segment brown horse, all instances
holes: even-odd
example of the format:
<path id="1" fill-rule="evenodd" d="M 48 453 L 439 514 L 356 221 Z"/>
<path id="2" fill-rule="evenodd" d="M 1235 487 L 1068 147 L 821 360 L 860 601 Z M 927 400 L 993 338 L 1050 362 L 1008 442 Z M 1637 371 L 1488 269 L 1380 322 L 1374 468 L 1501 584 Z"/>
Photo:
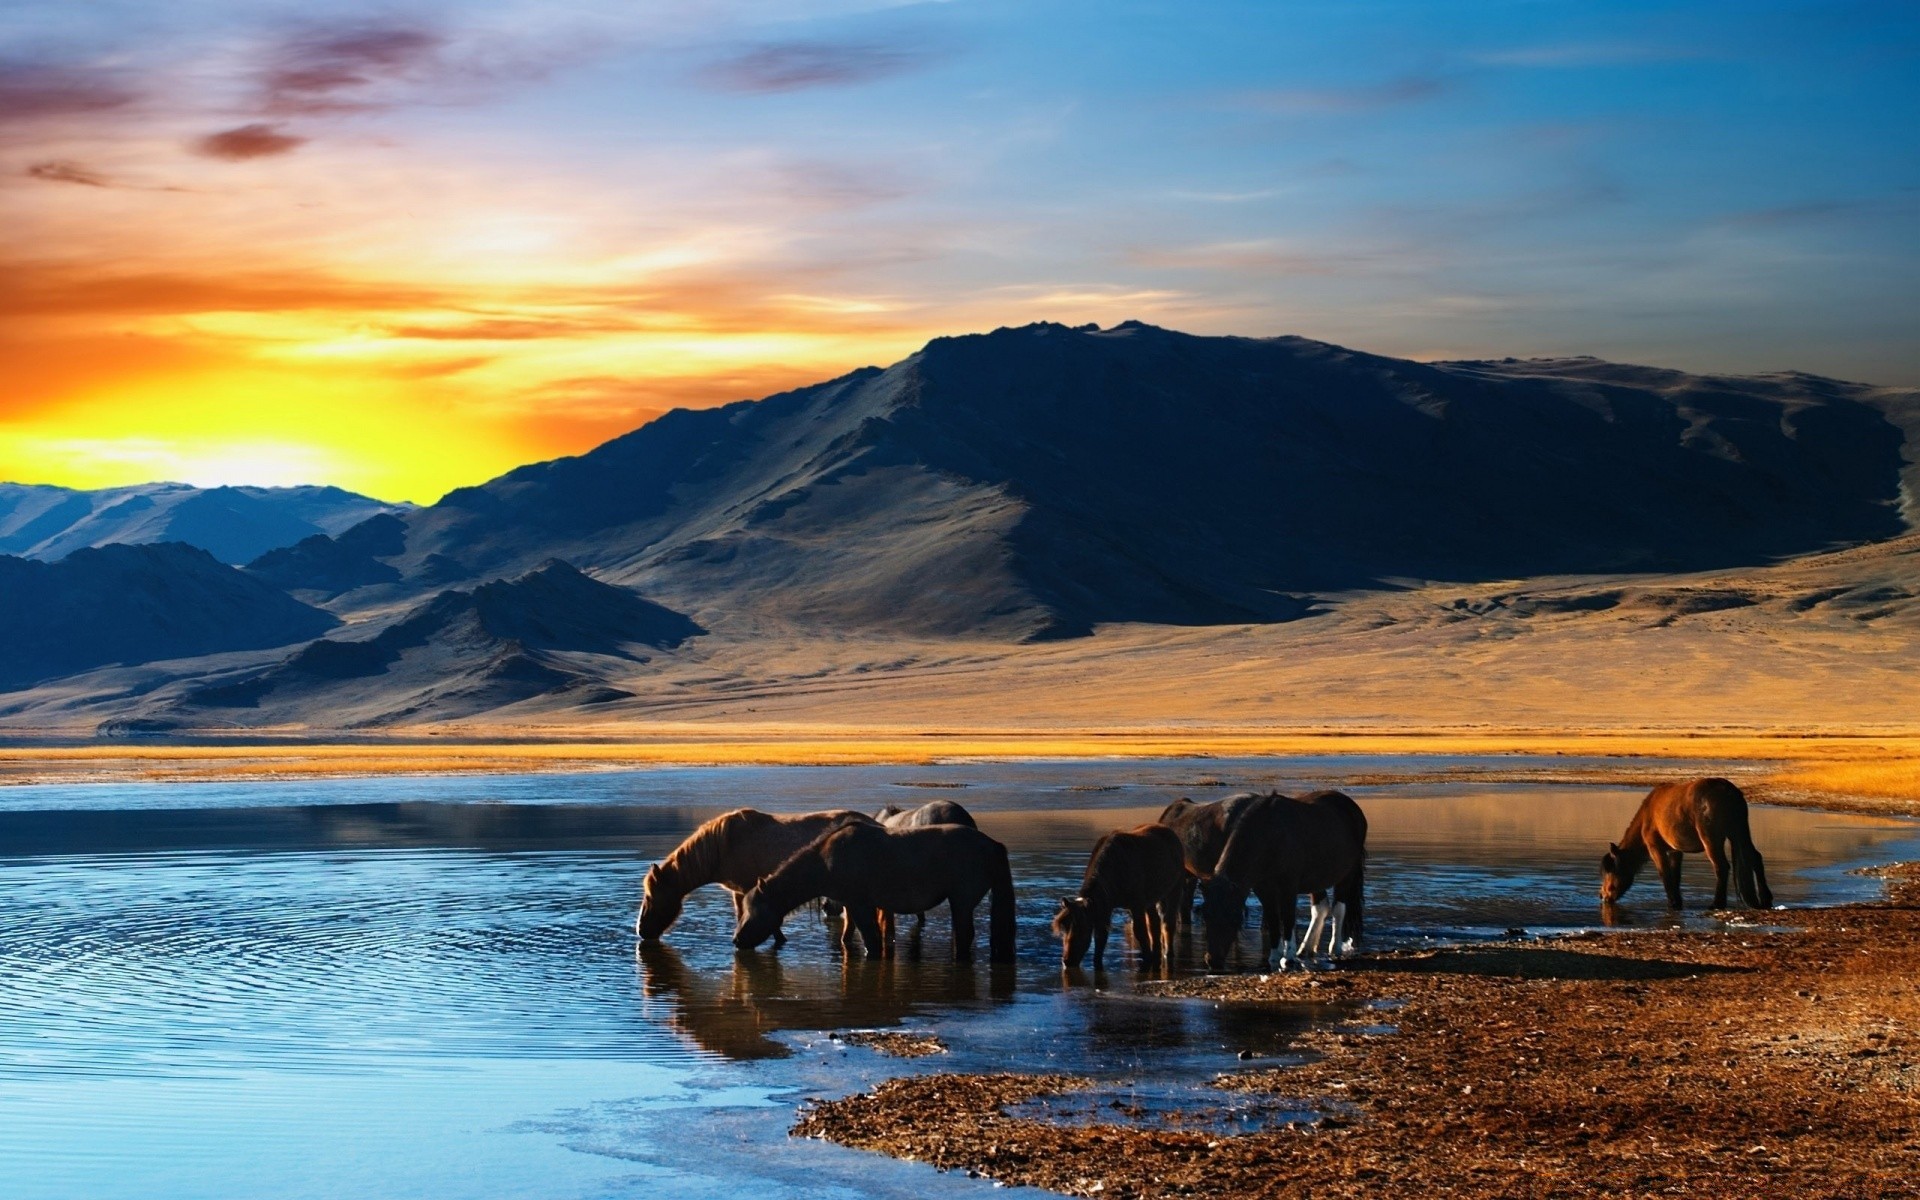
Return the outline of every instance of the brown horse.
<path id="1" fill-rule="evenodd" d="M 1100 970 L 1114 908 L 1125 907 L 1131 912 L 1136 943 L 1146 964 L 1156 963 L 1167 953 L 1164 910 L 1181 887 L 1185 874 L 1185 858 L 1180 836 L 1166 825 L 1155 823 L 1103 835 L 1094 847 L 1078 894 L 1064 899 L 1051 927 L 1063 942 L 1063 967 L 1079 967 L 1091 942 L 1095 969 Z"/>
<path id="2" fill-rule="evenodd" d="M 947 902 L 952 923 L 955 962 L 972 962 L 975 906 L 990 894 L 990 960 L 1009 963 L 1014 956 L 1015 922 L 1013 885 L 1005 846 L 975 829 L 952 824 L 893 831 L 867 821 L 834 829 L 795 853 L 747 894 L 733 943 L 740 949 L 753 949 L 776 933 L 784 916 L 805 901 L 824 896 L 840 902 L 865 943 L 868 957 L 883 957 L 887 950 L 877 913 L 922 912 Z"/>
<path id="3" fill-rule="evenodd" d="M 1729 878 L 1732 874 L 1742 898 L 1752 908 L 1772 908 L 1773 899 L 1764 874 L 1763 860 L 1751 838 L 1746 799 L 1738 787 L 1724 778 L 1703 778 L 1684 783 L 1658 785 L 1646 796 L 1618 844 L 1611 844 L 1602 861 L 1601 897 L 1606 903 L 1617 901 L 1631 885 L 1638 870 L 1651 860 L 1657 867 L 1672 910 L 1683 908 L 1679 884 L 1682 853 L 1705 853 L 1715 870 L 1716 886 L 1711 908 L 1721 909 L 1727 906 Z"/>
<path id="4" fill-rule="evenodd" d="M 731 893 L 737 921 L 745 893 L 797 850 L 833 828 L 851 822 L 872 825 L 872 819 L 852 810 L 836 810 L 796 815 L 776 815 L 742 807 L 705 822 L 674 851 L 647 871 L 635 931 L 642 942 L 658 941 L 680 915 L 686 895 L 698 887 L 717 882 Z M 776 930 L 775 935 L 782 943 L 785 937 Z"/>
<path id="5" fill-rule="evenodd" d="M 1257 798 L 1237 819 L 1216 864 L 1205 907 L 1207 968 L 1220 971 L 1243 923 L 1245 894 L 1250 890 L 1262 903 L 1262 966 L 1269 964 L 1275 944 L 1283 948 L 1280 966 L 1303 965 L 1298 951 L 1312 950 L 1323 927 L 1330 925 L 1330 955 L 1343 951 L 1342 928 L 1356 938 L 1363 931 L 1366 818 L 1359 806 L 1342 792 L 1324 791 L 1296 799 L 1276 793 Z M 1311 921 L 1298 946 L 1294 944 L 1297 895 L 1313 894 Z"/>
<path id="6" fill-rule="evenodd" d="M 1163 920 L 1167 926 L 1190 925 L 1196 888 L 1200 880 L 1211 876 L 1234 822 L 1257 797 L 1251 793 L 1242 793 L 1203 805 L 1183 797 L 1170 804 L 1157 819 L 1158 823 L 1173 829 L 1182 842 L 1185 861 L 1185 876 L 1180 887 L 1163 907 Z"/>

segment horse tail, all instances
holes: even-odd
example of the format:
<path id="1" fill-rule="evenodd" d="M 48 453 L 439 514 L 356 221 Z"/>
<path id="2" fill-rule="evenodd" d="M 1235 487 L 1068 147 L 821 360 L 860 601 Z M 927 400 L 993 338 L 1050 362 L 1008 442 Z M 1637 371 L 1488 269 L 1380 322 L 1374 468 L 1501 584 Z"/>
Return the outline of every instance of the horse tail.
<path id="1" fill-rule="evenodd" d="M 1749 907 L 1763 909 L 1773 908 L 1773 896 L 1765 878 L 1763 858 L 1752 839 L 1744 806 L 1730 835 L 1735 881 L 1742 899 Z"/>
<path id="2" fill-rule="evenodd" d="M 1347 937 L 1357 940 L 1364 936 L 1364 873 L 1366 857 L 1363 845 L 1360 856 L 1348 875 L 1336 889 L 1335 899 L 1347 906 L 1343 929 Z"/>
<path id="3" fill-rule="evenodd" d="M 1015 897 L 1009 860 L 1005 848 L 996 844 L 997 851 L 992 868 L 994 875 L 990 891 L 989 961 L 995 963 L 1012 963 L 1016 956 L 1016 936 Z"/>

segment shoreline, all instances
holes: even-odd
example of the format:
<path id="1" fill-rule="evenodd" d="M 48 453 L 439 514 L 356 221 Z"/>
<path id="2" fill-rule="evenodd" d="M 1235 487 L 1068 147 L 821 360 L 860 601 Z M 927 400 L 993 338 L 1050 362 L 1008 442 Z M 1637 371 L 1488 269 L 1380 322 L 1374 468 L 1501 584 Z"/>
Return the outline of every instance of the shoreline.
<path id="1" fill-rule="evenodd" d="M 1086 1196 L 1357 1197 L 1382 1193 L 1596 1197 L 1666 1193 L 1805 1196 L 1920 1195 L 1920 894 L 1920 863 L 1885 869 L 1889 896 L 1879 902 L 1761 914 L 1732 910 L 1720 930 L 1598 932 L 1362 956 L 1329 973 L 1198 977 L 1142 984 L 1142 991 L 1219 1003 L 1325 1003 L 1330 1022 L 1300 1039 L 1301 1064 L 1228 1073 L 1214 1083 L 1241 1098 L 1316 1112 L 1310 1123 L 1237 1135 L 1119 1125 L 1062 1125 L 1004 1115 L 1004 1105 L 1087 1086 L 1078 1077 L 938 1074 L 897 1077 L 861 1094 L 809 1103 L 792 1132 L 1015 1184 Z"/>
<path id="2" fill-rule="evenodd" d="M 1401 758 L 1409 763 L 1327 770 L 1322 786 L 1347 787 L 1459 782 L 1648 785 L 1677 774 L 1721 774 L 1733 779 L 1758 803 L 1875 815 L 1920 816 L 1920 734 L 1869 732 L 1447 730 L 1154 730 L 950 731 L 743 729 L 718 736 L 710 729 L 661 730 L 641 740 L 404 738 L 355 740 L 312 739 L 160 741 L 0 740 L 0 787 L 51 784 L 277 781 L 410 775 L 489 775 L 679 767 L 930 766 L 978 762 L 1195 760 L 1322 757 Z M 1563 767 L 1535 763 L 1510 767 L 1437 761 L 1457 757 L 1573 759 Z"/>

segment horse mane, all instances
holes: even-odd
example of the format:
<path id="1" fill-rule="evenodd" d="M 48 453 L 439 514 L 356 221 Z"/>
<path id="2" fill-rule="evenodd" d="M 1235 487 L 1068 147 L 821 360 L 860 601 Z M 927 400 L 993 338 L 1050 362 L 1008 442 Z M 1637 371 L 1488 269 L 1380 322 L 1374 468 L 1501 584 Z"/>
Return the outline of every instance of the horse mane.
<path id="1" fill-rule="evenodd" d="M 688 891 L 713 879 L 720 859 L 724 856 L 731 842 L 746 826 L 760 824 L 772 819 L 766 814 L 750 808 L 743 808 L 729 811 L 702 824 L 656 867 L 661 876 L 672 878 Z"/>

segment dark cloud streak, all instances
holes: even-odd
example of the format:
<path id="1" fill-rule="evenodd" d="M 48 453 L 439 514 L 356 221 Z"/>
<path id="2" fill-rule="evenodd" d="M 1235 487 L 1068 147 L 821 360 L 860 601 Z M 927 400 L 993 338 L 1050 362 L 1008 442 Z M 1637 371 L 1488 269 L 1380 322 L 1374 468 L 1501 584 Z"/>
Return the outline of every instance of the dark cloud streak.
<path id="1" fill-rule="evenodd" d="M 29 165 L 23 173 L 29 177 L 45 181 L 101 188 L 115 186 L 108 178 L 76 162 L 69 160 L 46 160 Z"/>
<path id="2" fill-rule="evenodd" d="M 935 47 L 898 41 L 791 41 L 759 45 L 708 65 L 701 77 L 710 86 L 721 90 L 750 93 L 773 93 L 862 84 L 920 69 L 942 56 Z"/>
<path id="3" fill-rule="evenodd" d="M 194 143 L 194 151 L 203 156 L 229 161 L 245 161 L 290 153 L 306 142 L 306 138 L 282 132 L 280 126 L 264 123 L 251 123 L 203 137 Z"/>
<path id="4" fill-rule="evenodd" d="M 276 116 L 305 116 L 360 112 L 385 106 L 374 93 L 378 86 L 432 72 L 446 40 L 438 33 L 410 26 L 370 26 L 309 34 L 289 40 L 278 49 L 262 77 L 264 112 Z"/>
<path id="5" fill-rule="evenodd" d="M 0 63 L 0 122 L 22 122 L 70 116 L 97 114 L 123 108 L 133 103 L 137 95 L 106 74 L 95 70 L 48 64 Z"/>

